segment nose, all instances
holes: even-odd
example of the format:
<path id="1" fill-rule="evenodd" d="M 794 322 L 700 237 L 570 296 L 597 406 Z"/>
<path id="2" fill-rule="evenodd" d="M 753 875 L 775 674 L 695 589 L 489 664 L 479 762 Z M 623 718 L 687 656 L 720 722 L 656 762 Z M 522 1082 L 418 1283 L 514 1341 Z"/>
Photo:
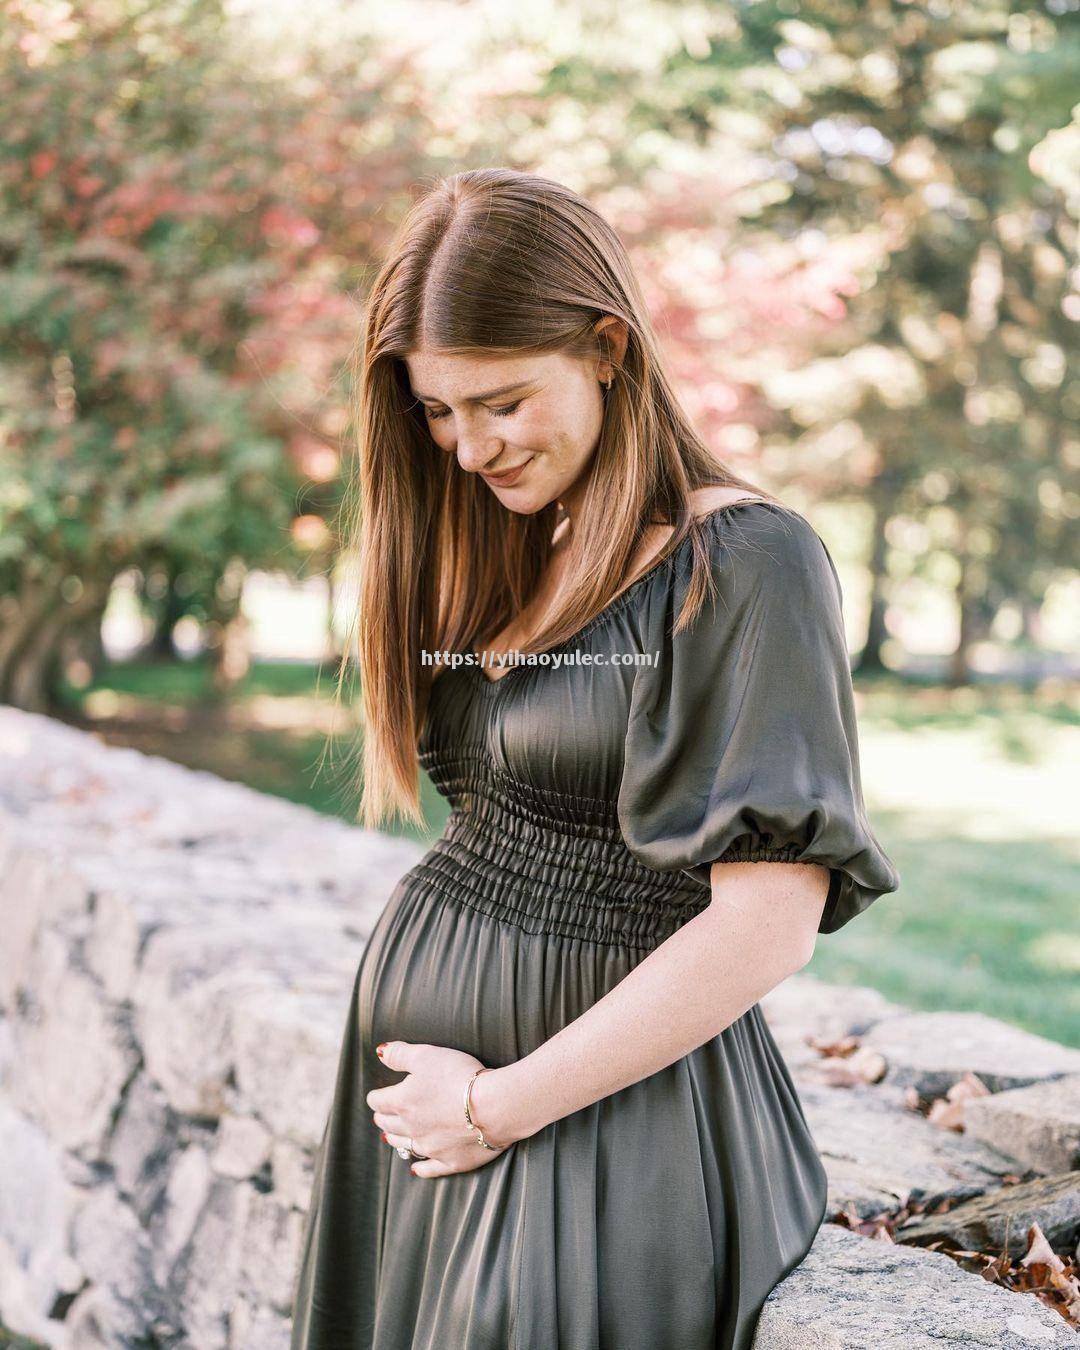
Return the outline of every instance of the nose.
<path id="1" fill-rule="evenodd" d="M 458 434 L 455 454 L 462 469 L 471 472 L 485 471 L 498 457 L 503 446 L 500 439 L 489 434 L 464 430 Z"/>

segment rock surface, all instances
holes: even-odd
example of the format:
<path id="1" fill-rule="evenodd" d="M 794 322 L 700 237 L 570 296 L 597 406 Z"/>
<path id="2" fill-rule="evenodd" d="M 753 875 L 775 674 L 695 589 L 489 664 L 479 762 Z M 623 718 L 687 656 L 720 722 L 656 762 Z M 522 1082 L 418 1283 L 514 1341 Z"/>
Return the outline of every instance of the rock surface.
<path id="1" fill-rule="evenodd" d="M 940 1346 L 1013 1350 L 1076 1346 L 1076 1333 L 1060 1316 L 1034 1299 L 993 1286 L 966 1272 L 946 1257 L 900 1245 L 869 1240 L 833 1224 L 825 1224 L 807 1258 L 767 1297 L 758 1326 L 752 1350 L 917 1350 L 940 1350 Z"/>
<path id="2" fill-rule="evenodd" d="M 922 1096 L 940 1097 L 967 1072 L 974 1073 L 992 1093 L 1080 1073 L 1080 1050 L 1069 1048 L 976 1012 L 921 1012 L 880 1019 L 868 1030 L 863 1043 L 882 1054 L 888 1063 L 888 1079 L 894 1085 L 914 1087 Z"/>
<path id="3" fill-rule="evenodd" d="M 1050 1245 L 1057 1250 L 1073 1248 L 1080 1237 L 1080 1173 L 1070 1172 L 1052 1177 L 1041 1177 L 993 1191 L 954 1206 L 942 1214 L 929 1215 L 903 1223 L 896 1231 L 897 1240 L 907 1244 L 926 1245 L 940 1240 L 966 1250 L 1007 1252 L 1015 1259 L 1027 1251 L 1026 1233 L 1036 1221 Z"/>
<path id="4" fill-rule="evenodd" d="M 1027 1166 L 1043 1173 L 1065 1172 L 1080 1167 L 1080 1074 L 1027 1087 L 999 1093 L 967 1103 L 965 1110 L 965 1131 L 971 1137 L 980 1139 L 999 1149 L 1006 1149 Z"/>

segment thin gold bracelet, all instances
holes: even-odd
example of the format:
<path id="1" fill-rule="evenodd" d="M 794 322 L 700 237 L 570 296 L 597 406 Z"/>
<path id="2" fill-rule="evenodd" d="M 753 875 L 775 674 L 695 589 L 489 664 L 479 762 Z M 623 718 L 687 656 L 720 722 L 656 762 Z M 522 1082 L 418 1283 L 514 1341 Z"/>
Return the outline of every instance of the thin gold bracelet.
<path id="1" fill-rule="evenodd" d="M 494 1151 L 499 1151 L 507 1146 L 495 1145 L 487 1142 L 484 1137 L 482 1129 L 475 1123 L 471 1115 L 470 1104 L 470 1095 L 473 1082 L 481 1073 L 489 1071 L 490 1065 L 476 1071 L 468 1081 L 464 1090 L 464 1111 L 466 1123 L 469 1128 L 477 1131 L 478 1137 L 476 1141 L 484 1147 Z"/>

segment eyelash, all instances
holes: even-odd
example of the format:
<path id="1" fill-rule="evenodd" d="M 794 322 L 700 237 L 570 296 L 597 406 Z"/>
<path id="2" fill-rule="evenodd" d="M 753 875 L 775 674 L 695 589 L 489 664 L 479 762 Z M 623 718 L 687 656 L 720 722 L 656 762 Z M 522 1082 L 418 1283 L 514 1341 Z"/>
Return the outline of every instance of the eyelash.
<path id="1" fill-rule="evenodd" d="M 511 415 L 521 404 L 525 400 L 519 399 L 513 403 L 502 408 L 498 409 L 492 408 L 488 410 L 492 415 L 501 417 Z M 426 409 L 427 416 L 433 420 L 438 420 L 447 416 L 448 412 L 437 413 L 430 409 Z"/>

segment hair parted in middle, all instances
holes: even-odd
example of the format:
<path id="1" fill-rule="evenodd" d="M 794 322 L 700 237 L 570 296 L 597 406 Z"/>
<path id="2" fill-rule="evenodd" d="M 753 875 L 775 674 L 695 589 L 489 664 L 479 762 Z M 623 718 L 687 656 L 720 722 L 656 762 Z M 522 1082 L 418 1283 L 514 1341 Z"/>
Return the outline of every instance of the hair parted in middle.
<path id="1" fill-rule="evenodd" d="M 693 534 L 694 572 L 677 629 L 692 621 L 710 583 L 707 549 L 688 494 L 709 485 L 740 487 L 771 500 L 771 494 L 726 469 L 696 434 L 672 390 L 637 278 L 621 239 L 598 211 L 566 185 L 532 174 L 498 167 L 463 171 L 429 185 L 407 211 L 372 286 L 355 358 L 354 383 L 357 468 L 345 506 L 347 538 L 359 565 L 358 603 L 353 619 L 364 723 L 361 820 L 374 828 L 393 810 L 421 825 L 416 748 L 433 676 L 420 651 L 469 651 L 476 637 L 496 632 L 524 608 L 547 569 L 558 513 L 556 502 L 530 515 L 510 512 L 483 481 L 436 445 L 410 385 L 404 356 L 422 347 L 447 353 L 505 356 L 553 352 L 588 358 L 606 355 L 594 327 L 608 315 L 623 321 L 629 338 L 610 389 L 604 389 L 602 426 L 568 546 L 562 603 L 527 649 L 542 652 L 568 640 L 605 607 L 620 588 L 649 524 L 674 524 L 664 555 Z"/>

